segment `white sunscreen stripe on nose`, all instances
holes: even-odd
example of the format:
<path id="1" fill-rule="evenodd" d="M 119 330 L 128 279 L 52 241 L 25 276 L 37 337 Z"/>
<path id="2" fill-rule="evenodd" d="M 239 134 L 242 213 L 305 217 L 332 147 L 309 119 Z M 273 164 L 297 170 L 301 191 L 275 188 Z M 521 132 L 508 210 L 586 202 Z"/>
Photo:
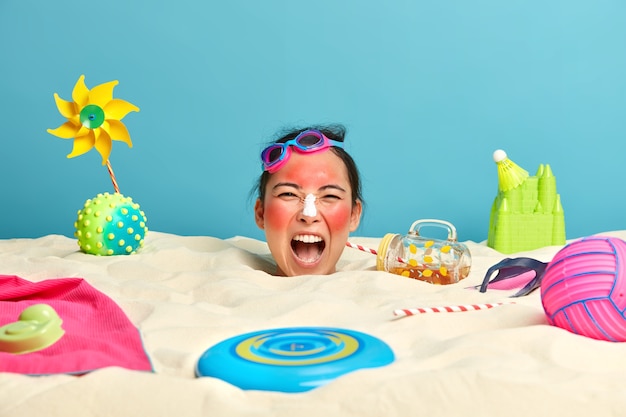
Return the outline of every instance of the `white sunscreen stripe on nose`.
<path id="1" fill-rule="evenodd" d="M 316 198 L 313 194 L 309 194 L 305 197 L 304 202 L 304 208 L 302 213 L 304 216 L 311 217 L 315 217 L 317 214 L 315 203 Z"/>

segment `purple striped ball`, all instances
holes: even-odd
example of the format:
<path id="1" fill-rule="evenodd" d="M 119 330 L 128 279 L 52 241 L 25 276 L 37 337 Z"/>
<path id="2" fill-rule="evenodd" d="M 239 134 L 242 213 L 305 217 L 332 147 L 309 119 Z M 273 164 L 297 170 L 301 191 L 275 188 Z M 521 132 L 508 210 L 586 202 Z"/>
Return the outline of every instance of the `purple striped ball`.
<path id="1" fill-rule="evenodd" d="M 559 251 L 548 265 L 541 284 L 541 296 L 542 304 L 550 324 L 590 338 L 618 342 L 626 341 L 626 242 L 617 238 L 601 236 L 591 236 L 572 242 Z"/>

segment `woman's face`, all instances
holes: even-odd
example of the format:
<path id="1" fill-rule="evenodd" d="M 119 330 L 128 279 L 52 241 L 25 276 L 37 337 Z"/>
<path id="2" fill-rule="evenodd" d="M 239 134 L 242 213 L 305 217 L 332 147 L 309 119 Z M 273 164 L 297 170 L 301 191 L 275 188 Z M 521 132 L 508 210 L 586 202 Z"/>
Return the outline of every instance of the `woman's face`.
<path id="1" fill-rule="evenodd" d="M 345 163 L 333 152 L 327 150 L 311 154 L 301 154 L 294 151 L 285 165 L 271 176 L 266 186 L 265 202 L 257 201 L 255 207 L 255 219 L 258 226 L 264 230 L 269 248 L 277 264 L 279 275 L 293 276 L 308 274 L 329 274 L 335 272 L 336 266 L 348 240 L 348 235 L 358 227 L 362 209 L 360 200 L 353 205 L 351 198 L 352 192 Z"/>

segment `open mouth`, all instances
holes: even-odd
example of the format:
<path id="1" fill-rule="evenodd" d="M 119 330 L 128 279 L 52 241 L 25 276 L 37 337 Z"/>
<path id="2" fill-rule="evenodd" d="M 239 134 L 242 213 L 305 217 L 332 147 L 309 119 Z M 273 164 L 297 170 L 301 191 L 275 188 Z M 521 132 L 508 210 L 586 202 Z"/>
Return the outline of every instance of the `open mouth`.
<path id="1" fill-rule="evenodd" d="M 305 263 L 315 263 L 321 256 L 325 248 L 325 242 L 320 236 L 312 235 L 295 235 L 291 242 L 291 245 L 293 252 L 299 260 Z"/>

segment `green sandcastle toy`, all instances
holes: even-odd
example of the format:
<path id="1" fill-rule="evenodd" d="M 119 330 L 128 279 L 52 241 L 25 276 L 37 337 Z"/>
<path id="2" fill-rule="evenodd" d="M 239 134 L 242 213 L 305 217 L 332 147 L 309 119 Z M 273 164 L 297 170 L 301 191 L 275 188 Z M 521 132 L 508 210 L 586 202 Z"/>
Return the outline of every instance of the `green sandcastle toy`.
<path id="1" fill-rule="evenodd" d="M 498 168 L 499 190 L 491 208 L 489 231 L 487 245 L 505 254 L 535 249 L 552 245 L 562 245 L 566 243 L 564 214 L 559 195 L 556 188 L 556 179 L 551 170 L 550 166 L 541 164 L 535 176 L 529 176 L 527 172 L 509 159 L 504 151 L 498 149 L 493 156 Z"/>

